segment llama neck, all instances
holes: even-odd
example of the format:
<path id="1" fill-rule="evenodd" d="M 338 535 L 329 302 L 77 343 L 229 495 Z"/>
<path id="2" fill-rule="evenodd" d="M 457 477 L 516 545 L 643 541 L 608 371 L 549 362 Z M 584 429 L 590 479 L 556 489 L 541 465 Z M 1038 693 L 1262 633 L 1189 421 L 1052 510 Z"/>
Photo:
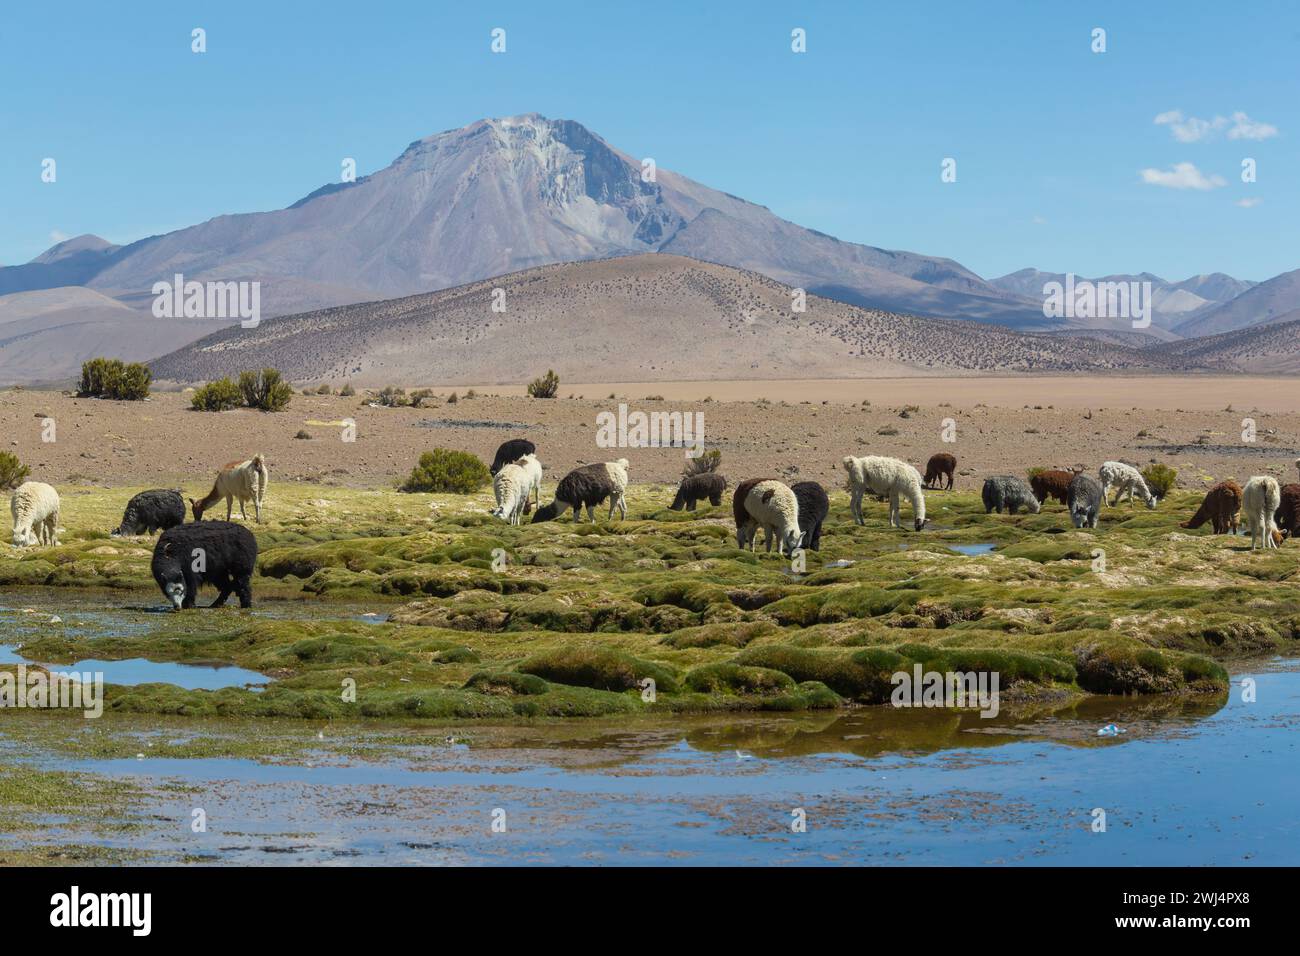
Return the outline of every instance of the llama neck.
<path id="1" fill-rule="evenodd" d="M 219 481 L 214 484 L 210 492 L 202 499 L 198 503 L 201 510 L 205 510 L 221 498 L 223 497 L 219 491 Z"/>

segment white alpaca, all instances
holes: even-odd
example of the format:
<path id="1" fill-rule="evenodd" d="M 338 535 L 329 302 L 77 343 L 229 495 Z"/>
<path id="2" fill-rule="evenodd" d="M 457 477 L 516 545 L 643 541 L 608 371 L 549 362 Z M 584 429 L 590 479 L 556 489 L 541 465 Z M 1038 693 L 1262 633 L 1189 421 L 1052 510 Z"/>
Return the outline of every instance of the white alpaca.
<path id="1" fill-rule="evenodd" d="M 1280 487 L 1276 479 L 1271 476 L 1255 476 L 1248 481 L 1243 489 L 1241 513 L 1251 531 L 1251 548 L 1277 548 L 1280 536 L 1274 518 L 1281 501 Z"/>
<path id="2" fill-rule="evenodd" d="M 890 497 L 890 523 L 892 527 L 900 527 L 900 497 L 907 497 L 913 509 L 915 530 L 920 531 L 926 523 L 925 503 L 921 476 L 916 468 L 898 459 L 880 456 L 845 457 L 841 461 L 848 475 L 851 514 L 859 525 L 865 523 L 862 511 L 862 499 L 865 493 Z"/>
<path id="3" fill-rule="evenodd" d="M 57 545 L 57 528 L 60 515 L 60 500 L 55 488 L 45 483 L 28 481 L 20 485 L 13 493 L 10 504 L 13 523 L 12 542 L 15 547 L 23 547 L 35 545 Z"/>
<path id="4" fill-rule="evenodd" d="M 529 479 L 530 486 L 524 497 L 524 504 L 523 513 L 528 513 L 530 504 L 529 499 L 530 493 L 532 497 L 531 504 L 536 507 L 540 507 L 540 494 L 543 477 L 543 464 L 536 458 L 535 454 L 530 453 L 522 456 L 514 462 L 525 471 Z"/>
<path id="5" fill-rule="evenodd" d="M 256 521 L 261 523 L 261 509 L 269 482 L 269 472 L 263 455 L 259 454 L 248 460 L 226 463 L 218 473 L 211 491 L 200 501 L 190 500 L 195 521 L 202 520 L 203 513 L 223 497 L 227 505 L 227 521 L 231 519 L 232 501 L 237 499 L 240 505 L 241 517 L 246 521 L 245 502 L 251 500 L 254 505 Z"/>
<path id="6" fill-rule="evenodd" d="M 531 490 L 531 476 L 525 468 L 516 463 L 510 463 L 501 467 L 493 479 L 493 488 L 497 506 L 491 513 L 495 516 L 505 519 L 511 524 L 518 525 Z"/>
<path id="7" fill-rule="evenodd" d="M 763 529 L 765 538 L 765 550 L 770 553 L 774 537 L 778 546 L 778 553 L 789 554 L 799 547 L 802 537 L 798 522 L 798 501 L 792 490 L 780 481 L 770 479 L 759 481 L 751 487 L 739 503 L 745 517 L 737 522 L 737 542 L 739 547 L 754 551 L 758 529 Z"/>
<path id="8" fill-rule="evenodd" d="M 1134 467 L 1125 463 L 1114 461 L 1106 461 L 1099 469 L 1103 492 L 1102 497 L 1103 505 L 1109 503 L 1117 506 L 1122 498 L 1127 496 L 1130 501 L 1135 500 L 1133 492 L 1137 492 L 1148 508 L 1153 509 L 1157 507 L 1158 499 L 1149 489 L 1140 472 Z M 1113 503 L 1107 501 L 1107 496 L 1111 488 L 1118 489 Z"/>
<path id="9" fill-rule="evenodd" d="M 617 506 L 621 519 L 625 519 L 627 511 L 625 497 L 628 481 L 627 470 L 630 462 L 625 458 L 610 462 L 604 463 L 614 488 L 609 500 L 609 512 L 608 519 L 612 520 L 614 511 Z"/>

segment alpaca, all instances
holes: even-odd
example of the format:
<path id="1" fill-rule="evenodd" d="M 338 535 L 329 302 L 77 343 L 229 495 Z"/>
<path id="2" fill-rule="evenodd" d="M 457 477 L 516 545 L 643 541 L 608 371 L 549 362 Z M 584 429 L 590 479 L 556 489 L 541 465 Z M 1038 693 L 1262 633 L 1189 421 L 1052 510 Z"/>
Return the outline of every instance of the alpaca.
<path id="1" fill-rule="evenodd" d="M 926 523 L 925 503 L 920 473 L 912 465 L 897 459 L 878 456 L 855 457 L 846 455 L 841 462 L 848 475 L 848 489 L 851 495 L 850 510 L 858 525 L 865 524 L 861 504 L 863 495 L 868 492 L 877 495 L 888 495 L 890 502 L 890 525 L 899 528 L 900 497 L 906 497 L 912 505 L 915 530 L 920 531 Z"/>
<path id="2" fill-rule="evenodd" d="M 250 500 L 254 503 L 256 522 L 261 523 L 261 510 L 269 480 L 269 472 L 263 455 L 259 454 L 248 460 L 231 462 L 223 466 L 218 473 L 211 491 L 200 501 L 190 500 L 195 522 L 203 520 L 203 513 L 223 497 L 227 505 L 227 521 L 231 519 L 232 501 L 238 499 L 241 511 L 241 518 L 246 521 L 245 502 Z"/>
<path id="3" fill-rule="evenodd" d="M 1032 515 L 1040 512 L 1040 503 L 1029 486 L 1020 478 L 1008 475 L 990 477 L 985 480 L 982 491 L 982 499 L 986 509 L 986 514 L 996 510 L 1000 515 L 1005 507 L 1008 514 L 1015 515 L 1020 507 L 1024 507 Z"/>
<path id="4" fill-rule="evenodd" d="M 524 493 L 522 514 L 529 514 L 534 504 L 540 508 L 540 494 L 543 478 L 543 465 L 532 452 L 521 455 L 514 463 L 526 472 L 531 487 Z"/>
<path id="5" fill-rule="evenodd" d="M 1140 472 L 1134 467 L 1123 462 L 1106 461 L 1099 470 L 1103 492 L 1103 505 L 1107 504 L 1106 497 L 1111 488 L 1116 488 L 1117 492 L 1112 506 L 1117 506 L 1122 498 L 1127 496 L 1131 503 L 1134 499 L 1134 491 L 1138 492 L 1148 508 L 1153 509 L 1157 508 L 1158 499 L 1148 488 Z"/>
<path id="6" fill-rule="evenodd" d="M 798 524 L 803 532 L 802 541 L 800 546 L 808 550 L 819 551 L 822 525 L 829 509 L 829 500 L 825 489 L 817 482 L 808 481 L 797 483 L 791 487 L 798 504 Z"/>
<path id="7" fill-rule="evenodd" d="M 1030 476 L 1029 483 L 1032 491 L 1041 504 L 1046 504 L 1049 498 L 1054 498 L 1063 505 L 1067 504 L 1068 489 L 1075 476 L 1075 472 L 1056 469 L 1049 469 Z"/>
<path id="8" fill-rule="evenodd" d="M 251 585 L 258 549 L 254 536 L 245 526 L 228 522 L 210 521 L 201 523 L 183 524 L 164 531 L 155 546 L 151 569 L 157 584 L 176 610 L 194 607 L 199 588 L 204 583 L 212 584 L 220 591 L 210 607 L 221 607 L 232 592 L 238 596 L 242 608 L 252 607 Z M 204 556 L 201 566 L 195 559 L 196 552 Z"/>
<path id="9" fill-rule="evenodd" d="M 1207 521 L 1211 521 L 1214 534 L 1236 534 L 1239 526 L 1239 514 L 1242 502 L 1242 489 L 1234 480 L 1225 480 L 1214 485 L 1209 489 L 1197 511 L 1191 519 L 1180 524 L 1182 528 L 1197 529 Z"/>
<path id="10" fill-rule="evenodd" d="M 684 508 L 688 511 L 695 511 L 698 500 L 708 499 L 711 505 L 716 506 L 721 505 L 721 499 L 727 483 L 725 477 L 713 472 L 708 472 L 686 476 L 682 479 L 673 502 L 670 506 L 670 510 L 678 511 Z"/>
<path id="11" fill-rule="evenodd" d="M 120 525 L 109 534 L 113 537 L 151 534 L 156 530 L 166 530 L 184 522 L 186 513 L 185 502 L 179 491 L 155 489 L 139 493 L 131 498 L 126 507 Z"/>
<path id="12" fill-rule="evenodd" d="M 793 491 L 783 483 L 775 479 L 750 479 L 738 485 L 733 496 L 733 515 L 736 521 L 738 548 L 754 550 L 757 532 L 761 528 L 765 533 L 766 550 L 770 553 L 773 537 L 777 541 L 779 553 L 789 554 L 799 547 L 802 537 L 798 521 L 798 501 Z"/>
<path id="13" fill-rule="evenodd" d="M 1067 505 L 1074 528 L 1097 528 L 1099 511 L 1105 498 L 1103 487 L 1097 480 L 1080 471 L 1072 480 L 1067 492 Z"/>
<path id="14" fill-rule="evenodd" d="M 511 439 L 501 444 L 497 450 L 490 468 L 490 473 L 493 477 L 504 465 L 511 463 L 528 454 L 535 454 L 536 448 L 534 443 L 525 439 Z"/>
<path id="15" fill-rule="evenodd" d="M 531 490 L 531 478 L 527 471 L 519 463 L 509 463 L 499 469 L 493 479 L 493 488 L 497 507 L 491 511 L 491 515 L 507 520 L 510 524 L 518 525 Z"/>
<path id="16" fill-rule="evenodd" d="M 1254 476 L 1245 484 L 1242 494 L 1242 513 L 1251 532 L 1251 550 L 1277 548 L 1282 537 L 1273 519 L 1281 503 L 1280 487 L 1276 479 L 1271 476 Z"/>
<path id="17" fill-rule="evenodd" d="M 1300 528 L 1300 484 L 1293 483 L 1280 486 L 1280 506 L 1275 515 L 1275 522 L 1284 537 L 1295 537 Z"/>
<path id="18" fill-rule="evenodd" d="M 928 461 L 924 478 L 924 487 L 939 487 L 941 478 L 946 477 L 946 490 L 952 490 L 957 459 L 949 453 L 935 453 Z"/>
<path id="19" fill-rule="evenodd" d="M 615 461 L 582 466 L 571 471 L 558 483 L 554 500 L 549 505 L 539 508 L 533 515 L 533 523 L 554 520 L 564 511 L 573 508 L 575 522 L 579 521 L 581 509 L 585 506 L 589 521 L 595 522 L 594 506 L 609 499 L 609 521 L 617 507 L 621 519 L 626 517 L 625 494 L 628 482 L 627 469 L 629 464 L 627 459 L 619 459 Z"/>
<path id="20" fill-rule="evenodd" d="M 56 490 L 51 486 L 42 482 L 28 481 L 21 484 L 12 494 L 10 504 L 12 519 L 12 543 L 16 548 L 37 545 L 57 545 L 57 528 L 60 516 L 60 500 Z"/>

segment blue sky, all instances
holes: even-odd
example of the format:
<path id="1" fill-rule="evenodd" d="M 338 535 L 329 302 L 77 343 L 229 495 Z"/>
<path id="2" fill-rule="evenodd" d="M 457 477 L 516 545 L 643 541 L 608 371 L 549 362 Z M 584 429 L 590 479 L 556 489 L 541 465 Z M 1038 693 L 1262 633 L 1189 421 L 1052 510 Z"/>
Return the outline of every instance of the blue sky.
<path id="1" fill-rule="evenodd" d="M 1030 266 L 1085 275 L 1146 270 L 1174 279 L 1212 270 L 1259 280 L 1300 266 L 1300 4 L 1293 2 L 943 2 L 895 4 L 858 2 L 446 3 L 99 2 L 6 5 L 0 16 L 0 264 L 26 262 L 61 236 L 92 232 L 119 243 L 193 224 L 219 214 L 280 208 L 339 176 L 341 158 L 356 157 L 359 175 L 387 166 L 412 140 L 482 118 L 534 111 L 580 121 L 617 147 L 845 240 L 951 257 L 987 277 Z M 493 27 L 507 29 L 507 54 L 488 51 Z M 207 30 L 207 53 L 189 51 L 193 27 Z M 790 52 L 790 31 L 807 30 L 807 53 Z M 1241 160 L 1257 160 L 1258 182 L 1241 183 Z M 57 183 L 40 182 L 44 157 L 57 159 Z M 1090 51 L 1094 27 L 1107 30 L 1107 53 Z M 940 182 L 940 163 L 957 159 L 957 182 Z"/>

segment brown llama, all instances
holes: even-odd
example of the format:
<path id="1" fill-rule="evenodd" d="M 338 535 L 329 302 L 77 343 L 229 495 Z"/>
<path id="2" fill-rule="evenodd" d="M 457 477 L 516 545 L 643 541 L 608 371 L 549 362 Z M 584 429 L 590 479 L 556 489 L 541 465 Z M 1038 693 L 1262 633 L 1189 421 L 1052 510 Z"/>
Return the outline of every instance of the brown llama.
<path id="1" fill-rule="evenodd" d="M 1291 483 L 1281 486 L 1280 506 L 1275 513 L 1275 522 L 1284 537 L 1295 537 L 1300 530 L 1300 484 Z"/>
<path id="2" fill-rule="evenodd" d="M 1029 484 L 1035 495 L 1042 504 L 1046 504 L 1049 498 L 1054 498 L 1062 504 L 1067 505 L 1068 489 L 1075 476 L 1076 472 L 1057 469 L 1049 469 L 1030 476 Z"/>
<path id="3" fill-rule="evenodd" d="M 1236 534 L 1239 527 L 1239 517 L 1242 501 L 1242 488 L 1234 481 L 1229 479 L 1218 483 L 1210 488 L 1195 515 L 1189 520 L 1180 524 L 1182 528 L 1195 529 L 1204 524 L 1207 520 L 1212 521 L 1213 534 Z"/>
<path id="4" fill-rule="evenodd" d="M 940 488 L 940 478 L 947 477 L 946 490 L 952 490 L 957 459 L 949 453 L 935 453 L 928 461 L 924 478 L 924 485 L 928 488 Z"/>

